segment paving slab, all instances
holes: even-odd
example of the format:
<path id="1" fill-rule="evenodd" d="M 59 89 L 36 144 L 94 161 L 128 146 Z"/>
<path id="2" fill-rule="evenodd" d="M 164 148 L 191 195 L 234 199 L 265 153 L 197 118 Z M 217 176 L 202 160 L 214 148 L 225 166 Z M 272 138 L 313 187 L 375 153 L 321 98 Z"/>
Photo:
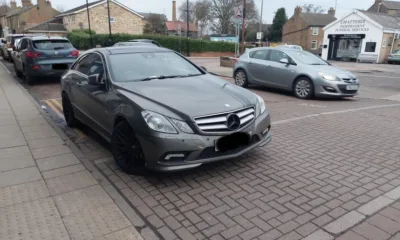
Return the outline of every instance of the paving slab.
<path id="1" fill-rule="evenodd" d="M 141 240 L 143 239 L 133 227 L 129 227 L 112 233 L 99 238 L 96 239 L 98 240 Z"/>
<path id="2" fill-rule="evenodd" d="M 381 196 L 363 205 L 357 209 L 357 211 L 365 215 L 371 215 L 375 213 L 394 202 L 395 201 L 391 199 L 383 196 Z"/>
<path id="3" fill-rule="evenodd" d="M 87 170 L 79 172 L 48 179 L 45 180 L 49 189 L 50 193 L 53 195 L 57 195 L 63 193 L 72 191 L 76 190 L 97 184 L 97 182 Z"/>
<path id="4" fill-rule="evenodd" d="M 22 147 L 18 147 L 6 148 L 0 149 L 0 172 L 23 168 L 36 166 L 36 164 L 32 157 L 31 153 L 28 147 L 26 146 L 20 146 Z"/>
<path id="5" fill-rule="evenodd" d="M 118 208 L 115 204 L 111 203 L 111 204 L 104 205 L 93 210 L 93 209 L 82 211 L 78 213 L 73 214 L 63 218 L 63 220 L 69 233 L 70 233 L 72 239 L 76 240 L 80 240 L 93 239 L 124 229 L 131 226 L 128 220 Z"/>
<path id="6" fill-rule="evenodd" d="M 17 125 L 17 121 L 14 115 L 10 114 L 1 114 L 0 112 L 0 124 L 1 126 L 6 125 Z"/>
<path id="7" fill-rule="evenodd" d="M 95 185 L 89 187 L 66 193 L 55 196 L 54 199 L 59 210 L 62 216 L 68 216 L 75 213 L 78 213 L 85 210 L 91 210 L 95 211 L 95 209 L 103 205 L 114 202 L 103 189 L 100 185 Z"/>
<path id="8" fill-rule="evenodd" d="M 32 149 L 32 154 L 35 159 L 39 159 L 46 158 L 59 155 L 63 155 L 69 153 L 71 153 L 71 151 L 68 146 L 64 145 L 59 145 L 57 146 L 53 146 L 40 148 Z"/>
<path id="9" fill-rule="evenodd" d="M 55 169 L 42 172 L 43 177 L 44 179 L 48 179 L 65 175 L 77 172 L 83 171 L 86 169 L 84 165 L 80 164 L 75 164 L 77 165 L 73 165 L 65 167 Z"/>
<path id="10" fill-rule="evenodd" d="M 41 171 L 46 171 L 50 170 L 78 164 L 80 163 L 79 159 L 76 158 L 74 154 L 70 153 L 66 154 L 55 156 L 45 158 L 37 159 L 36 161 L 38 166 Z"/>
<path id="11" fill-rule="evenodd" d="M 4 172 L 0 172 L 0 187 L 4 187 L 29 182 L 40 180 L 42 179 L 42 177 L 37 167 L 30 167 L 28 168 L 18 169 Z"/>
<path id="12" fill-rule="evenodd" d="M 35 181 L 6 187 L 0 188 L 0 208 L 9 206 L 22 203 L 31 201 L 43 198 L 48 197 L 50 194 L 44 181 L 42 180 Z"/>
<path id="13" fill-rule="evenodd" d="M 0 149 L 3 148 L 7 148 L 11 147 L 22 146 L 27 144 L 25 139 L 22 133 L 17 125 L 11 125 L 7 126 L 0 126 L 0 133 L 1 131 L 0 138 Z"/>
<path id="14" fill-rule="evenodd" d="M 352 211 L 348 213 L 339 218 L 340 219 L 335 220 L 323 228 L 326 230 L 334 234 L 338 234 L 352 227 L 363 220 L 365 217 L 364 215 L 359 213 L 355 211 Z"/>
<path id="15" fill-rule="evenodd" d="M 51 147 L 54 146 L 63 145 L 64 143 L 64 141 L 58 136 L 56 137 L 52 137 L 40 139 L 36 139 L 30 140 L 27 141 L 28 145 L 31 150 L 39 148 Z"/>

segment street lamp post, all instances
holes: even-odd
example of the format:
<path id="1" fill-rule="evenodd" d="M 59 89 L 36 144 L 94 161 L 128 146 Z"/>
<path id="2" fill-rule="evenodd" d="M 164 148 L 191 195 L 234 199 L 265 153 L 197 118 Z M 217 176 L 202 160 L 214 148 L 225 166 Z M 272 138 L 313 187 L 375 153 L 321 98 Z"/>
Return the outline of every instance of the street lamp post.
<path id="1" fill-rule="evenodd" d="M 262 32 L 263 18 L 263 6 L 264 0 L 261 0 L 261 10 L 260 19 L 259 32 Z M 262 40 L 262 39 L 260 39 L 259 41 L 261 44 Z"/>
<path id="2" fill-rule="evenodd" d="M 88 0 L 86 0 L 87 13 L 88 19 L 89 34 L 90 36 L 90 47 L 93 48 L 93 42 L 91 28 L 90 18 L 89 9 L 89 5 Z"/>
<path id="3" fill-rule="evenodd" d="M 189 0 L 187 0 L 187 29 L 186 33 L 187 37 L 187 55 L 189 58 L 190 54 L 190 49 L 189 34 L 190 30 L 189 26 L 190 28 L 189 21 L 189 13 L 190 15 L 189 8 Z"/>
<path id="4" fill-rule="evenodd" d="M 108 17 L 109 31 L 109 39 L 108 41 L 110 45 L 111 43 L 112 39 L 111 41 L 112 35 L 111 26 L 110 13 L 110 9 L 109 0 L 107 0 Z"/>
<path id="5" fill-rule="evenodd" d="M 245 31 L 245 21 L 246 9 L 245 11 L 246 7 L 246 0 L 243 0 L 243 9 L 242 16 L 243 14 L 242 23 L 242 30 L 241 39 L 242 37 L 241 42 L 241 52 L 243 55 L 245 47 L 244 45 Z"/>

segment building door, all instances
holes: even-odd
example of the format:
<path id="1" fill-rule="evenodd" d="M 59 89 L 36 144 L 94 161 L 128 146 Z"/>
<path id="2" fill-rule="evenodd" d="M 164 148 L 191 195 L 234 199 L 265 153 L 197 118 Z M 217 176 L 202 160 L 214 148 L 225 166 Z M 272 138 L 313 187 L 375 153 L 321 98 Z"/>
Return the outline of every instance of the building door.
<path id="1" fill-rule="evenodd" d="M 337 43 L 337 42 L 334 38 L 330 38 L 329 41 L 328 56 L 328 60 L 336 60 L 337 48 L 338 48 Z"/>

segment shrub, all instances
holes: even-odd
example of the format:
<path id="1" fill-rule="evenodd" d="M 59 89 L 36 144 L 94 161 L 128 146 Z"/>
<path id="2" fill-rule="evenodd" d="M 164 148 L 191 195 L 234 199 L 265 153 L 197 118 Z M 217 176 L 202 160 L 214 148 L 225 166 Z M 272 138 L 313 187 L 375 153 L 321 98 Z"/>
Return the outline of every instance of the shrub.
<path id="1" fill-rule="evenodd" d="M 179 52 L 179 51 L 186 52 L 187 41 L 188 41 L 185 37 L 179 38 L 181 37 L 158 35 L 135 35 L 118 33 L 112 35 L 112 43 L 120 42 L 135 39 L 151 39 L 159 42 L 162 46 Z M 235 46 L 233 43 L 223 42 L 213 42 L 204 40 L 194 39 L 190 39 L 190 51 L 199 53 L 202 52 L 234 52 Z M 75 47 L 82 50 L 90 48 L 90 36 L 88 31 L 73 31 L 68 34 L 68 38 Z M 92 34 L 93 42 L 93 46 L 99 45 L 104 46 L 108 46 L 109 34 Z"/>

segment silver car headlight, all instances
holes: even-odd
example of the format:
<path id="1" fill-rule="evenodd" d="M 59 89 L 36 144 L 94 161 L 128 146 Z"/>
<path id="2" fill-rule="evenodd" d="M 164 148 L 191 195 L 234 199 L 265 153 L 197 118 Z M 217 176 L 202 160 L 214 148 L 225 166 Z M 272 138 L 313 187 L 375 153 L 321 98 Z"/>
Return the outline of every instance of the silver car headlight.
<path id="1" fill-rule="evenodd" d="M 330 81 L 341 81 L 340 78 L 336 76 L 331 74 L 327 74 L 322 72 L 317 73 L 319 74 L 319 76 L 325 80 Z"/>
<path id="2" fill-rule="evenodd" d="M 255 94 L 257 99 L 256 112 L 256 117 L 260 116 L 262 114 L 266 111 L 266 107 L 265 104 L 264 99 L 259 96 L 260 95 Z"/>
<path id="3" fill-rule="evenodd" d="M 171 119 L 174 124 L 183 132 L 187 133 L 192 134 L 194 133 L 192 129 L 186 122 L 174 119 Z"/>
<path id="4" fill-rule="evenodd" d="M 156 131 L 166 133 L 176 134 L 178 133 L 176 130 L 168 120 L 167 118 L 160 114 L 149 111 L 142 111 L 142 115 L 149 128 Z"/>

